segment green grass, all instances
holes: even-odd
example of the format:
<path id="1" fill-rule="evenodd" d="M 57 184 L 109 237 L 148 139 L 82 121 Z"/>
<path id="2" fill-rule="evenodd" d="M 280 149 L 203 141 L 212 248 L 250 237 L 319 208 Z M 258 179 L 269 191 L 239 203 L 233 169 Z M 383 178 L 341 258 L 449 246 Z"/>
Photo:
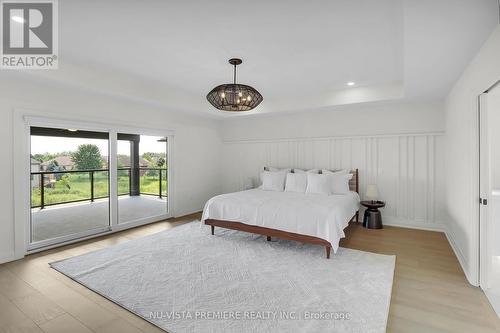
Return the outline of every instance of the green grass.
<path id="1" fill-rule="evenodd" d="M 50 187 L 44 187 L 44 200 L 46 205 L 62 203 L 80 200 L 90 200 L 91 196 L 91 190 L 90 175 L 86 173 L 70 174 L 66 174 L 61 178 L 52 183 Z M 151 170 L 140 176 L 140 192 L 146 194 L 159 195 L 159 176 L 158 171 Z M 109 196 L 109 184 L 107 171 L 94 172 L 94 198 Z M 118 180 L 117 182 L 119 195 L 129 193 L 129 179 L 127 171 L 118 171 Z M 33 208 L 40 205 L 40 188 L 33 188 L 31 198 Z M 167 196 L 167 190 L 166 171 L 162 171 L 162 195 Z M 45 175 L 45 185 L 49 183 L 49 177 Z M 41 176 L 34 176 L 34 180 L 39 182 Z"/>
<path id="2" fill-rule="evenodd" d="M 140 192 L 146 194 L 150 194 L 159 195 L 159 171 L 153 170 L 147 172 L 142 176 L 140 178 Z M 167 192 L 166 172 L 162 170 L 162 195 L 166 196 Z"/>

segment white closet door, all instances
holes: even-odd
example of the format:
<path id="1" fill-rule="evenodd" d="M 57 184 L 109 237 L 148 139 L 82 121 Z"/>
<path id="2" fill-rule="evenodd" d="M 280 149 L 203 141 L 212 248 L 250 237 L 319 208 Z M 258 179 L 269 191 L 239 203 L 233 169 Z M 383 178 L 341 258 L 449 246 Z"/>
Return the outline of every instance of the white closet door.
<path id="1" fill-rule="evenodd" d="M 480 192 L 483 203 L 480 207 L 480 224 L 481 228 L 480 251 L 480 257 L 481 272 L 480 280 L 481 286 L 498 312 L 500 312 L 500 87 L 498 86 L 480 96 Z M 486 205 L 484 200 L 487 200 Z"/>
<path id="2" fill-rule="evenodd" d="M 488 93 L 488 101 L 487 105 L 488 119 L 489 152 L 490 168 L 490 203 L 489 208 L 490 210 L 488 222 L 488 241 L 490 253 L 491 274 L 489 287 L 500 295 L 500 87 L 498 86 Z"/>

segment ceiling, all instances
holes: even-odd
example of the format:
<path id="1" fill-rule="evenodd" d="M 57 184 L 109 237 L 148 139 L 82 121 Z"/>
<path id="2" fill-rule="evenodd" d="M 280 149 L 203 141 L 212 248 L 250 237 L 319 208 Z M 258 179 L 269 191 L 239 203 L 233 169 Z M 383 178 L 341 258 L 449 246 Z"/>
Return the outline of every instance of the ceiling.
<path id="1" fill-rule="evenodd" d="M 498 0 L 391 0 L 243 1 L 239 0 L 183 1 L 118 1 L 66 0 L 59 2 L 60 69 L 56 71 L 39 71 L 35 74 L 67 84 L 201 115 L 220 117 L 229 114 L 213 109 L 204 97 L 215 85 L 232 81 L 232 68 L 226 61 L 233 56 L 243 58 L 243 64 L 239 66 L 238 81 L 253 86 L 264 95 L 264 102 L 250 114 L 319 109 L 348 104 L 398 99 L 442 99 L 498 23 Z M 357 82 L 354 87 L 346 86 L 349 81 Z"/>

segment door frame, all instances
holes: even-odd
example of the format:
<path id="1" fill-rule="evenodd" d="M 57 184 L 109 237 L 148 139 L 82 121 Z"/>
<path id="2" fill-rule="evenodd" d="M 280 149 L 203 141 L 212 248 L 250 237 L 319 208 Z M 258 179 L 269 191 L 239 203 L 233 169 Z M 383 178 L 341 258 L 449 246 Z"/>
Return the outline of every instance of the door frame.
<path id="1" fill-rule="evenodd" d="M 174 216 L 174 171 L 175 167 L 174 158 L 174 140 L 175 132 L 169 129 L 149 128 L 144 128 L 121 124 L 102 122 L 91 122 L 80 119 L 70 119 L 58 116 L 39 116 L 39 110 L 15 109 L 13 113 L 13 160 L 14 174 L 13 181 L 16 185 L 14 189 L 14 259 L 20 259 L 25 255 L 99 236 L 158 221 Z M 30 247 L 31 191 L 31 183 L 29 175 L 31 171 L 30 158 L 31 149 L 30 140 L 30 129 L 33 126 L 55 128 L 77 128 L 83 130 L 109 132 L 108 150 L 109 154 L 109 227 L 98 228 L 96 232 L 84 232 L 77 234 L 78 238 L 70 237 L 57 238 L 57 244 L 49 241 L 36 248 Z M 138 133 L 146 135 L 167 137 L 167 204 L 168 209 L 167 214 L 137 220 L 126 223 L 118 224 L 118 208 L 116 183 L 117 179 L 116 143 L 117 133 Z"/>

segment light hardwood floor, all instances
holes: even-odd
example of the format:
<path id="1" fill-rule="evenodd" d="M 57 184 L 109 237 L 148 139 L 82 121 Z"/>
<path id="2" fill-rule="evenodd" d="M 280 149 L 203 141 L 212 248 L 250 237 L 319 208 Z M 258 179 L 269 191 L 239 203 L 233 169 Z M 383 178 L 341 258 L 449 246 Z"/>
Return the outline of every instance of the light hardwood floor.
<path id="1" fill-rule="evenodd" d="M 351 224 L 347 230 L 347 238 L 341 242 L 341 246 L 372 252 L 397 255 L 396 269 L 387 332 L 500 332 L 500 322 L 482 292 L 468 284 L 457 260 L 443 233 L 390 227 L 380 230 L 367 230 L 356 224 Z M 67 333 L 90 332 L 163 332 L 161 330 L 50 268 L 48 262 L 73 256 L 167 229 L 199 218 L 199 213 L 184 217 L 137 228 L 28 256 L 22 260 L 0 265 L 0 332 L 58 332 Z"/>

